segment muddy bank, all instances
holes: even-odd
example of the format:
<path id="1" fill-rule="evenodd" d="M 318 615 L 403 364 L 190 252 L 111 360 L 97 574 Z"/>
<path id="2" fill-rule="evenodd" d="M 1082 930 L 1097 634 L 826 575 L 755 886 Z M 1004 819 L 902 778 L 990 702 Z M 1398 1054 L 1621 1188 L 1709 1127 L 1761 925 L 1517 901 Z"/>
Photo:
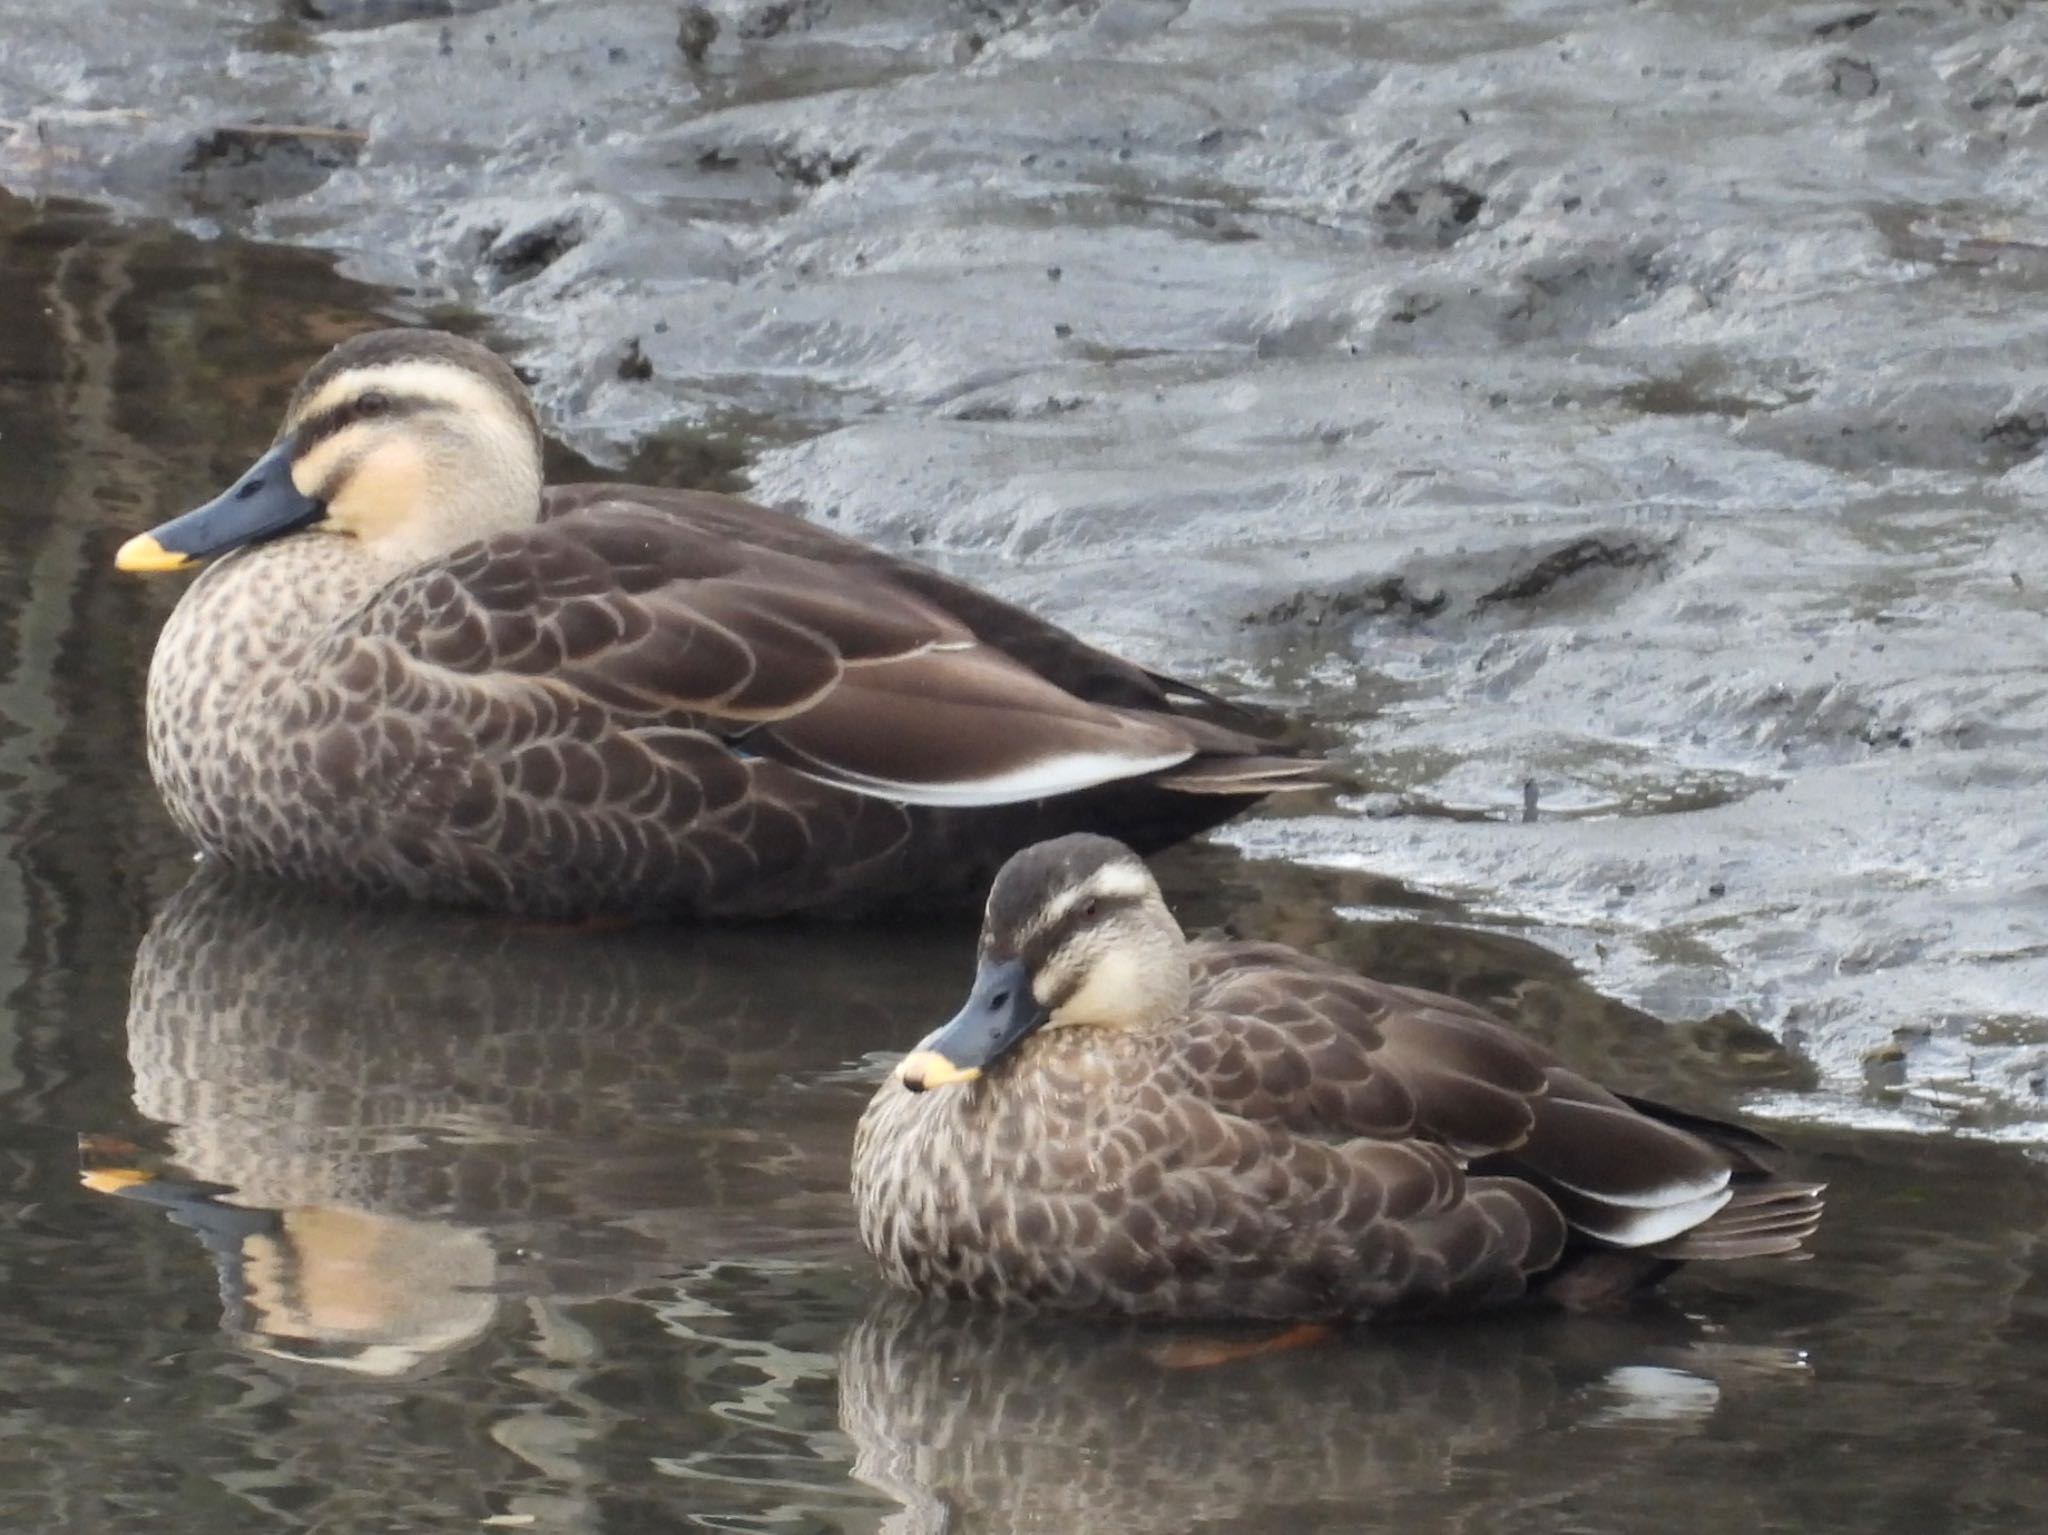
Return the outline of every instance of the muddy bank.
<path id="1" fill-rule="evenodd" d="M 2048 817 L 2048 539 L 2037 507 L 2047 483 L 2048 19 L 2033 9 L 1808 5 L 1298 6 L 789 0 L 711 5 L 133 0 L 116 32 L 84 9 L 0 0 L 0 180 L 21 195 L 79 195 L 129 214 L 336 250 L 348 274 L 401 290 L 418 312 L 479 310 L 518 353 L 557 429 L 599 460 L 662 465 L 665 440 L 727 441 L 758 493 L 957 567 L 1148 659 L 1311 704 L 1375 791 L 1326 813 L 1246 824 L 1243 847 L 1391 875 L 1563 950 L 1615 993 L 1677 1020 L 1735 1011 L 1787 1037 L 1819 1063 L 1829 1092 L 1796 1111 L 1943 1121 L 2035 1135 L 2048 1117 Z"/>

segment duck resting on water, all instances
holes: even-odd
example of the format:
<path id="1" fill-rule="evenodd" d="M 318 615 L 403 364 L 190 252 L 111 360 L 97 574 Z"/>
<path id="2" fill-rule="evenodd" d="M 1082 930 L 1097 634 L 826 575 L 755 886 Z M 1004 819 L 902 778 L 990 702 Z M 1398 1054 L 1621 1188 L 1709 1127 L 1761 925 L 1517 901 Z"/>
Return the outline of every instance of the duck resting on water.
<path id="1" fill-rule="evenodd" d="M 1607 1091 L 1478 1008 L 1442 995 L 1376 982 L 1276 943 L 1188 942 L 1138 856 L 1109 838 L 1077 833 L 1020 852 L 1002 868 L 989 895 L 974 986 L 962 1011 L 905 1057 L 874 1095 L 857 1131 L 852 1181 L 863 1243 L 897 1286 L 977 1302 L 1159 1319 L 1324 1322 L 1491 1307 L 1533 1296 L 1580 1307 L 1619 1299 L 1687 1261 L 1799 1256 L 1822 1215 L 1821 1185 L 1781 1177 L 1770 1165 L 1772 1143 L 1741 1128 Z"/>
<path id="2" fill-rule="evenodd" d="M 1323 782 L 1320 763 L 1260 738 L 1247 715 L 1202 690 L 1130 664 L 979 590 L 781 513 L 718 494 L 611 484 L 543 487 L 541 428 L 512 368 L 479 344 L 431 330 L 388 330 L 344 341 L 303 378 L 272 447 L 220 497 L 125 543 L 116 562 L 128 571 L 170 571 L 211 559 L 162 630 L 149 671 L 147 702 L 150 769 L 174 819 L 204 852 L 228 864 L 353 895 L 402 897 L 540 916 L 765 916 L 971 899 L 1006 855 L 1049 834 L 1103 827 L 1150 851 L 1215 825 L 1270 793 Z"/>

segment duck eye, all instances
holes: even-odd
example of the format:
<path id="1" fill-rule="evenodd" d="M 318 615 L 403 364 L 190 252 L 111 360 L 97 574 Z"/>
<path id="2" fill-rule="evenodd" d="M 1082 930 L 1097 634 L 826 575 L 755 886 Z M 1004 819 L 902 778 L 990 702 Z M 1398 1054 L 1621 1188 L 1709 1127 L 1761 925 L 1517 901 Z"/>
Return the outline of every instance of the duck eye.
<path id="1" fill-rule="evenodd" d="M 392 401 L 388 394 L 380 390 L 369 390 L 358 396 L 355 405 L 355 413 L 361 418 L 373 418 L 387 414 L 391 411 Z"/>
<path id="2" fill-rule="evenodd" d="M 1101 904 L 1099 898 L 1090 898 L 1081 909 L 1081 916 L 1085 919 L 1093 919 L 1099 915 Z"/>

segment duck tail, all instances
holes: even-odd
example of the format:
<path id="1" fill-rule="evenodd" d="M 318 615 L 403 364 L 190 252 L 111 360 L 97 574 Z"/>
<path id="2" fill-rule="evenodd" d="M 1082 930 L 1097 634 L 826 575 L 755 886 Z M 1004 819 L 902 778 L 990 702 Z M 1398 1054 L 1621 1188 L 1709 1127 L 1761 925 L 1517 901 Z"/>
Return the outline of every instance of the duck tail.
<path id="1" fill-rule="evenodd" d="M 1524 1143 L 1479 1168 L 1529 1178 L 1554 1201 L 1577 1233 L 1594 1247 L 1626 1251 L 1658 1262 L 1797 1255 L 1821 1218 L 1821 1185 L 1784 1178 L 1775 1170 L 1775 1143 L 1745 1129 L 1641 1099 L 1621 1097 L 1560 1066 L 1545 1069 L 1545 1091 L 1533 1101 L 1534 1123 Z"/>
<path id="2" fill-rule="evenodd" d="M 1194 756 L 1150 776 L 1155 786 L 1190 794 L 1228 796 L 1261 796 L 1272 793 L 1350 787 L 1349 779 L 1307 743 L 1272 741 L 1205 719 L 1174 714 L 1172 724 L 1194 748 Z"/>
<path id="3" fill-rule="evenodd" d="M 1708 1142 L 1728 1157 L 1733 1171 L 1728 1202 L 1699 1225 L 1650 1250 L 1672 1260 L 1728 1260 L 1767 1257 L 1810 1258 L 1805 1244 L 1823 1218 L 1825 1183 L 1784 1177 L 1771 1163 L 1782 1148 L 1769 1138 L 1735 1125 L 1678 1110 L 1654 1101 L 1621 1095 L 1624 1102 L 1641 1113 Z"/>
<path id="4" fill-rule="evenodd" d="M 1733 1171 L 1730 1199 L 1706 1221 L 1652 1250 L 1673 1260 L 1728 1260 L 1766 1257 L 1809 1258 L 1804 1244 L 1817 1228 L 1824 1210 L 1825 1183 L 1786 1178 L 1771 1164 L 1781 1148 L 1767 1137 L 1731 1124 L 1678 1110 L 1654 1101 L 1624 1097 L 1630 1107 L 1710 1143 L 1728 1157 Z"/>
<path id="5" fill-rule="evenodd" d="M 1771 1175 L 1745 1186 L 1740 1180 L 1728 1203 L 1700 1226 L 1654 1249 L 1658 1255 L 1676 1260 L 1725 1260 L 1772 1257 L 1803 1259 L 1811 1256 L 1804 1244 L 1817 1228 L 1823 1212 L 1825 1184 L 1792 1180 Z"/>

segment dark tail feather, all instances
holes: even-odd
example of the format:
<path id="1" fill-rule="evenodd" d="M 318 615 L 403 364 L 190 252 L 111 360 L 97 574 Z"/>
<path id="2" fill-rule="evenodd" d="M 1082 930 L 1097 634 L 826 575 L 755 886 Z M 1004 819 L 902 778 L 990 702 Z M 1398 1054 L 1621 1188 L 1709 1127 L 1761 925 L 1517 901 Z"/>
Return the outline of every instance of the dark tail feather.
<path id="1" fill-rule="evenodd" d="M 1295 724 L 1289 717 L 1277 711 L 1233 700 L 1178 678 L 1147 669 L 1144 676 L 1157 687 L 1170 708 L 1194 715 L 1220 727 L 1250 735 L 1259 739 L 1270 740 L 1290 730 Z"/>
<path id="2" fill-rule="evenodd" d="M 1257 725 L 1260 717 L 1196 688 L 1155 676 L 1162 687 L 1173 684 L 1169 716 L 1196 751 L 1192 757 L 1146 780 L 1155 786 L 1187 794 L 1257 798 L 1272 793 L 1345 786 L 1346 779 L 1307 745 L 1273 739 L 1272 732 L 1236 728 L 1208 715 L 1235 710 Z M 1125 711 L 1141 721 L 1157 724 L 1158 711 Z M 1201 705 L 1202 714 L 1177 712 L 1184 705 Z"/>
<path id="3" fill-rule="evenodd" d="M 1644 1115 L 1698 1136 L 1738 1156 L 1738 1163 L 1764 1168 L 1766 1164 L 1756 1157 L 1773 1158 L 1783 1155 L 1784 1149 L 1779 1143 L 1760 1133 L 1729 1122 L 1675 1108 L 1659 1101 L 1617 1092 L 1616 1097 Z"/>

